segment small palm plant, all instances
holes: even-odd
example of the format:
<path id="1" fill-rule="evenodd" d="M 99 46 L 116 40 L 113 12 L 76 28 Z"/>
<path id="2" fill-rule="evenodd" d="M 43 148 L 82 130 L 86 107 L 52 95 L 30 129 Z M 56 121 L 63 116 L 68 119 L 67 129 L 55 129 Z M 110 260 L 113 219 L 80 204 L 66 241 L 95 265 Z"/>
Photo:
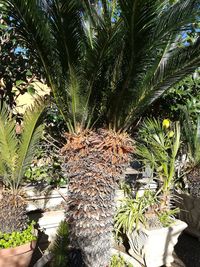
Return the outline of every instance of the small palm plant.
<path id="1" fill-rule="evenodd" d="M 145 164 L 149 165 L 153 171 L 154 175 L 158 182 L 159 186 L 159 190 L 161 194 L 160 199 L 161 197 L 161 209 L 170 209 L 170 192 L 174 185 L 175 177 L 175 163 L 177 158 L 177 154 L 180 146 L 180 126 L 178 122 L 174 124 L 170 123 L 168 119 L 163 120 L 163 123 L 155 119 L 146 119 L 140 129 L 138 134 L 139 138 L 135 153 L 136 153 L 143 162 Z"/>
<path id="2" fill-rule="evenodd" d="M 27 226 L 26 204 L 24 200 L 20 195 L 20 187 L 22 183 L 26 169 L 29 167 L 34 156 L 35 151 L 42 134 L 44 126 L 41 123 L 41 115 L 44 110 L 45 105 L 43 100 L 37 100 L 34 105 L 25 112 L 23 123 L 23 128 L 21 134 L 16 134 L 16 126 L 15 119 L 11 115 L 8 108 L 4 104 L 1 108 L 0 115 L 0 176 L 6 188 L 0 194 L 1 199 L 0 204 L 0 232 L 7 233 L 11 233 L 14 231 L 23 231 Z"/>
<path id="3" fill-rule="evenodd" d="M 61 221 L 59 226 L 57 230 L 56 237 L 54 241 L 53 245 L 51 249 L 52 256 L 51 267 L 65 267 L 69 266 L 69 265 L 66 252 L 68 245 L 68 238 L 69 240 L 68 233 L 68 226 L 66 222 L 65 221 Z"/>

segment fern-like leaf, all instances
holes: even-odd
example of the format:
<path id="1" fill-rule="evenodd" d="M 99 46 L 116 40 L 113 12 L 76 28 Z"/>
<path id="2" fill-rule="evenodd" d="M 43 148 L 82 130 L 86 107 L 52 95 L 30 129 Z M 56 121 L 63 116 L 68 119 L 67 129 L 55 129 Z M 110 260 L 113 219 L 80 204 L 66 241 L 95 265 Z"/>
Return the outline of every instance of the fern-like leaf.
<path id="1" fill-rule="evenodd" d="M 10 176 L 10 179 L 13 179 L 12 174 L 13 171 L 16 165 L 17 153 L 18 142 L 15 129 L 15 121 L 11 116 L 11 114 L 8 109 L 4 104 L 1 109 L 0 116 L 0 158 L 1 162 L 0 167 L 0 176 L 2 176 L 4 182 L 8 182 Z"/>
<path id="2" fill-rule="evenodd" d="M 23 130 L 21 138 L 21 140 L 18 151 L 18 165 L 15 172 L 16 182 L 16 186 L 18 187 L 22 179 L 27 168 L 28 168 L 35 153 L 35 151 L 42 135 L 44 127 L 40 120 L 42 114 L 45 108 L 45 103 L 43 99 L 40 99 L 35 101 L 34 105 L 29 108 L 25 113 L 24 118 Z"/>
<path id="3" fill-rule="evenodd" d="M 66 254 L 68 242 L 68 226 L 66 222 L 64 221 L 62 221 L 59 226 L 58 230 L 57 231 L 56 238 L 55 240 L 51 251 L 53 255 L 52 267 L 67 267 L 67 256 Z"/>

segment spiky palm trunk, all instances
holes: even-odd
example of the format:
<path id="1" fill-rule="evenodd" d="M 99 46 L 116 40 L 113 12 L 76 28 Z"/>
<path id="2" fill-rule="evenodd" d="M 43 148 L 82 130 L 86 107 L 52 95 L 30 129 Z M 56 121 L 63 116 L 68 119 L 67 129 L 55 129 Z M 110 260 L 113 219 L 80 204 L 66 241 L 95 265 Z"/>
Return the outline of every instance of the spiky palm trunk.
<path id="1" fill-rule="evenodd" d="M 27 205 L 24 199 L 19 195 L 14 195 L 11 191 L 7 190 L 6 192 L 5 190 L 1 193 L 0 206 L 0 232 L 3 233 L 11 233 L 15 231 L 19 232 L 24 230 L 26 229 L 28 225 L 28 221 L 27 210 L 26 211 Z"/>
<path id="2" fill-rule="evenodd" d="M 68 174 L 69 180 L 69 193 L 66 213 L 67 221 L 69 224 L 69 232 L 71 251 L 79 251 L 81 258 L 82 263 L 76 261 L 80 258 L 72 255 L 71 266 L 77 266 L 98 267 L 104 267 L 108 266 L 110 255 L 110 251 L 112 239 L 113 221 L 113 216 L 115 209 L 114 197 L 115 193 L 116 183 L 120 176 L 124 167 L 127 165 L 130 159 L 130 154 L 132 150 L 132 143 L 130 138 L 125 134 L 119 134 L 102 129 L 96 132 L 92 131 L 86 131 L 78 135 L 67 135 L 68 141 L 62 152 L 65 156 L 65 163 L 64 167 Z"/>
<path id="3" fill-rule="evenodd" d="M 190 192 L 191 195 L 195 197 L 200 197 L 200 177 L 199 179 L 200 175 L 200 165 L 198 164 L 197 166 L 193 167 L 187 176 L 188 180 L 188 184 Z"/>

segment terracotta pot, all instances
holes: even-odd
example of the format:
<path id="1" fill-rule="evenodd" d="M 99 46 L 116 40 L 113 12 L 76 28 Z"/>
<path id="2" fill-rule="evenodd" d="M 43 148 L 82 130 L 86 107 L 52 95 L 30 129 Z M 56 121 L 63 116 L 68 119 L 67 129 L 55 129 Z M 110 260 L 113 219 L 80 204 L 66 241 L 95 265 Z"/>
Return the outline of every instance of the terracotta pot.
<path id="1" fill-rule="evenodd" d="M 32 242 L 26 244 L 13 248 L 4 249 L 0 249 L 0 267 L 28 267 L 30 263 L 34 249 L 36 245 L 36 241 L 32 241 Z"/>

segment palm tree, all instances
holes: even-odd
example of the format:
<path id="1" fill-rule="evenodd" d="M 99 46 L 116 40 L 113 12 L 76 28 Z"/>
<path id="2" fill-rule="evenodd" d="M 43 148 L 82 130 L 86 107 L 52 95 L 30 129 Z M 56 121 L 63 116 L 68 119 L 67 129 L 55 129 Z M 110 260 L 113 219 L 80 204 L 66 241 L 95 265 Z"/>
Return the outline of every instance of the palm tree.
<path id="1" fill-rule="evenodd" d="M 16 122 L 14 118 L 7 107 L 3 105 L 0 110 L 0 178 L 6 187 L 6 190 L 0 190 L 0 211 L 1 209 L 0 218 L 0 232 L 5 233 L 11 233 L 14 231 L 23 231 L 27 226 L 28 218 L 26 214 L 27 212 L 27 206 L 23 197 L 21 196 L 20 191 L 25 172 L 30 165 L 35 154 L 35 150 L 38 145 L 43 132 L 44 126 L 41 122 L 42 114 L 46 106 L 45 101 L 41 99 L 35 100 L 35 105 L 26 110 L 23 120 L 22 132 L 17 134 L 16 131 Z"/>
<path id="2" fill-rule="evenodd" d="M 67 143 L 61 152 L 65 155 L 65 166 L 69 179 L 69 196 L 67 213 L 72 252 L 79 250 L 85 266 L 104 267 L 108 265 L 111 243 L 112 220 L 114 209 L 113 201 L 116 182 L 120 175 L 124 166 L 128 163 L 132 149 L 132 142 L 127 133 L 131 130 L 133 125 L 142 114 L 147 107 L 165 91 L 197 68 L 200 56 L 200 38 L 191 46 L 178 46 L 181 33 L 189 29 L 191 24 L 195 22 L 199 13 L 199 0 L 179 0 L 170 6 L 167 0 L 106 0 L 81 0 L 1 0 L 5 5 L 19 38 L 25 42 L 27 47 L 41 64 L 45 72 L 48 83 L 52 89 L 57 104 L 66 122 L 68 130 L 66 135 Z M 72 266 L 82 266 L 72 260 Z"/>

